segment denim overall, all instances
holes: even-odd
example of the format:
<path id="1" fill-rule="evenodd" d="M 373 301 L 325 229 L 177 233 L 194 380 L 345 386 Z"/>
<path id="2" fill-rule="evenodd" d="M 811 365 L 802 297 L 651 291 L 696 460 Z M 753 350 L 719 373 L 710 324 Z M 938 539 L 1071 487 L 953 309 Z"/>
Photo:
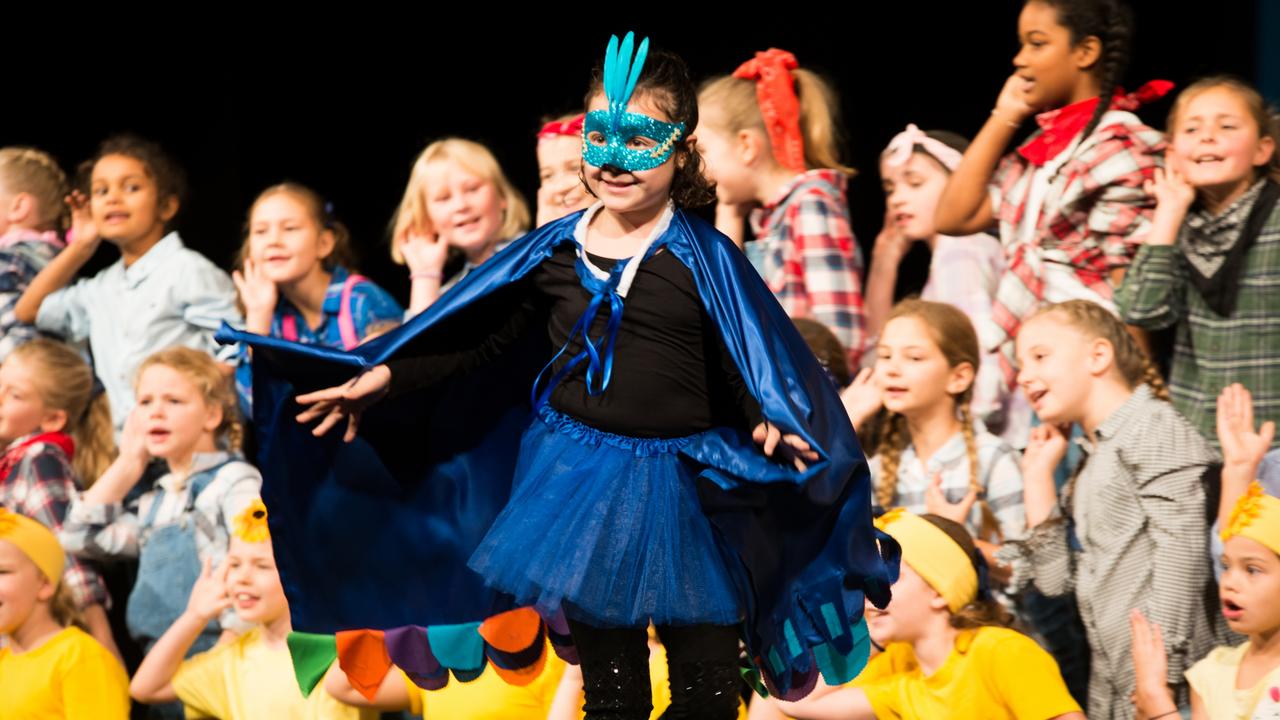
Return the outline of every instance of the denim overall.
<path id="1" fill-rule="evenodd" d="M 128 599 L 126 618 L 130 634 L 148 653 L 159 638 L 185 611 L 191 591 L 202 569 L 196 543 L 195 501 L 215 478 L 219 469 L 236 458 L 229 458 L 190 477 L 190 490 L 181 517 L 174 523 L 154 527 L 155 518 L 161 505 L 161 497 L 152 503 L 142 527 L 149 529 L 141 546 L 137 579 Z M 187 657 L 213 648 L 222 630 L 216 617 L 206 627 L 187 652 Z M 147 718 L 183 718 L 183 707 L 181 702 L 148 706 Z"/>

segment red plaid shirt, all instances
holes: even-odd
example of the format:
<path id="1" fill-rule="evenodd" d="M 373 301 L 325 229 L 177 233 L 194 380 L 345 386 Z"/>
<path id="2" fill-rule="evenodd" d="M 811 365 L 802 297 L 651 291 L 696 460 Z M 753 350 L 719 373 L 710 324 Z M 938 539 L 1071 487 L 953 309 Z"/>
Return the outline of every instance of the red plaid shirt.
<path id="1" fill-rule="evenodd" d="M 818 168 L 796 176 L 773 201 L 752 213 L 751 222 L 757 241 L 762 243 L 762 276 L 789 316 L 812 318 L 826 325 L 847 348 L 855 368 L 860 359 L 865 341 L 862 283 L 863 263 L 860 249 L 852 232 L 845 192 L 846 176 L 838 171 Z"/>
<path id="2" fill-rule="evenodd" d="M 984 345 L 1001 348 L 1007 374 L 1013 374 L 1013 342 L 1022 321 L 1044 303 L 1076 298 L 1090 299 L 1109 306 L 1114 289 L 1109 272 L 1128 266 L 1149 229 L 1155 202 L 1141 187 L 1163 163 L 1164 136 L 1127 111 L 1110 110 L 1091 135 L 1046 164 L 1047 172 L 1040 172 L 1016 151 L 1002 159 L 990 185 L 993 207 L 1008 264 L 998 286 L 993 307 L 993 326 L 984 329 Z M 1028 232 L 1022 227 L 1034 181 L 1048 183 L 1034 229 Z M 1042 124 L 1052 118 L 1037 117 Z"/>
<path id="3" fill-rule="evenodd" d="M 72 497 L 76 491 L 73 470 L 64 451 L 53 443 L 38 442 L 20 450 L 11 451 L 21 453 L 6 477 L 0 479 L 0 504 L 12 512 L 37 520 L 57 534 L 61 529 Z M 82 609 L 96 604 L 109 607 L 109 597 L 102 577 L 82 560 L 68 554 L 62 580 L 67 585 L 77 606 Z M 24 437 L 13 442 L 9 447 L 15 447 L 28 438 Z"/>

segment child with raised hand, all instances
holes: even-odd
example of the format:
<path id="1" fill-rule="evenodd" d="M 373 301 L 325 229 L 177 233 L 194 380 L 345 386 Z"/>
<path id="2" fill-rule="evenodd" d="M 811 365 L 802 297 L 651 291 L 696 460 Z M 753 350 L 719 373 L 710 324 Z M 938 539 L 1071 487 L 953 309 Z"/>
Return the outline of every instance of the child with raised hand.
<path id="1" fill-rule="evenodd" d="M 407 265 L 410 272 L 411 296 L 407 317 L 419 314 L 464 276 L 528 229 L 529 215 L 527 204 L 507 178 L 491 151 L 480 143 L 459 138 L 446 138 L 430 143 L 415 160 L 405 192 L 392 223 L 392 259 L 398 264 Z"/>
<path id="2" fill-rule="evenodd" d="M 235 290 L 228 275 L 197 252 L 187 249 L 173 226 L 186 190 L 182 169 L 155 143 L 132 136 L 115 136 L 105 141 L 87 164 L 90 184 L 88 197 L 78 191 L 71 194 L 72 219 L 71 244 L 37 275 L 14 308 L 17 319 L 72 341 L 88 340 L 98 377 L 106 389 L 118 434 L 134 404 L 132 382 L 141 362 L 154 353 L 176 344 L 195 348 L 229 361 L 235 357 L 235 348 L 217 348 L 212 335 L 224 321 L 239 326 L 242 317 L 235 305 Z M 77 271 L 90 260 L 103 238 L 120 248 L 121 259 L 96 275 L 71 283 Z"/>
<path id="3" fill-rule="evenodd" d="M 129 717 L 128 678 L 117 657 L 77 626 L 77 616 L 67 586 L 62 582 L 65 554 L 51 530 L 38 522 L 0 507 L 0 634 L 5 642 L 0 644 L 0 716 L 16 718 L 54 718 L 72 720 L 88 717 L 119 720 Z"/>
<path id="4" fill-rule="evenodd" d="M 377 714 L 346 706 L 320 688 L 303 697 L 286 641 L 291 629 L 290 613 L 273 556 L 264 504 L 255 499 L 235 519 L 225 559 L 216 570 L 206 557 L 183 612 L 155 643 L 130 682 L 130 692 L 135 700 L 146 703 L 183 702 L 186 717 L 217 718 L 224 720 L 273 720 L 277 718 L 312 720 L 374 718 Z M 252 627 L 231 641 L 183 660 L 207 626 L 231 608 Z"/>
<path id="5" fill-rule="evenodd" d="M 588 207 L 594 202 L 594 198 L 588 193 L 583 183 L 581 154 L 583 113 L 576 113 L 562 116 L 546 122 L 537 135 L 537 155 L 540 181 L 538 189 L 535 228 L 563 216 Z"/>
<path id="6" fill-rule="evenodd" d="M 1018 34 L 1022 46 L 1013 61 L 1015 71 L 1006 82 L 991 114 L 949 179 L 938 205 L 936 220 L 939 233 L 964 236 L 997 226 L 1007 261 L 996 292 L 992 327 L 982 333 L 988 349 L 999 347 L 1008 383 L 1014 384 L 1014 340 L 1021 322 L 1043 304 L 1084 298 L 1113 311 L 1112 295 L 1150 225 L 1154 199 L 1142 188 L 1162 162 L 1164 135 L 1142 123 L 1131 111 L 1167 92 L 1173 86 L 1157 80 L 1127 96 L 1119 86 L 1128 59 L 1133 33 L 1133 14 L 1123 0 L 1026 0 L 1018 18 Z M 1025 122 L 1033 116 L 1040 129 L 1007 156 L 1005 149 Z"/>
<path id="7" fill-rule="evenodd" d="M 0 460 L 0 507 L 39 521 L 55 533 L 61 531 L 70 503 L 82 486 L 97 479 L 114 458 L 115 450 L 110 412 L 104 393 L 95 392 L 93 372 L 78 353 L 69 347 L 48 339 L 36 339 L 18 347 L 0 367 L 0 442 L 5 448 Z M 70 557 L 61 580 L 94 637 L 111 651 L 117 652 L 106 611 L 111 600 L 100 573 L 87 562 Z"/>
<path id="8" fill-rule="evenodd" d="M 372 333 L 383 332 L 399 324 L 404 311 L 386 291 L 354 271 L 354 260 L 350 234 L 344 225 L 333 217 L 330 205 L 311 188 L 288 181 L 265 189 L 251 205 L 237 270 L 231 274 L 246 312 L 245 326 L 248 331 L 288 340 L 350 350 Z M 237 390 L 246 415 L 251 416 L 252 367 L 245 352 L 236 370 Z"/>
<path id="9" fill-rule="evenodd" d="M 1177 328 L 1169 384 L 1173 404 L 1213 443 L 1218 392 L 1230 384 L 1241 383 L 1250 389 L 1256 414 L 1266 422 L 1280 419 L 1280 324 L 1274 322 L 1280 284 L 1280 202 L 1280 121 L 1255 88 L 1236 78 L 1221 76 L 1196 81 L 1179 95 L 1169 114 L 1167 167 L 1145 185 L 1157 200 L 1153 223 L 1116 299 L 1122 319 L 1146 329 Z"/>
<path id="10" fill-rule="evenodd" d="M 50 155 L 34 148 L 0 147 L 0 269 L 0 347 L 1 362 L 17 347 L 39 335 L 31 324 L 19 321 L 15 313 L 16 304 L 32 280 L 65 246 L 61 233 L 65 226 L 67 181 L 63 171 Z"/>
<path id="11" fill-rule="evenodd" d="M 1026 532 L 1022 479 L 1017 452 L 976 422 L 969 405 L 980 355 L 976 332 L 964 313 L 951 305 L 920 300 L 906 300 L 894 306 L 878 342 L 872 383 L 855 384 L 850 392 L 866 396 L 850 404 L 863 409 L 852 419 L 857 427 L 865 422 L 870 411 L 888 410 L 887 424 L 870 464 L 876 503 L 886 509 L 901 507 L 915 513 L 931 512 L 965 525 L 990 563 L 1003 538 L 1019 538 Z"/>
<path id="12" fill-rule="evenodd" d="M 61 535 L 69 553 L 104 561 L 122 557 L 139 559 L 137 579 L 127 602 L 127 622 L 131 636 L 148 650 L 182 613 L 204 560 L 219 565 L 226 551 L 231 521 L 259 494 L 262 480 L 258 470 L 244 461 L 238 453 L 241 433 L 234 388 L 213 358 L 198 350 L 176 346 L 145 359 L 137 378 L 137 405 L 126 424 L 118 457 L 95 483 L 71 503 Z M 166 462 L 168 472 L 156 481 L 154 488 L 129 498 L 152 458 Z M 212 620 L 193 646 L 198 651 L 212 646 L 225 626 Z M 230 612 L 221 619 L 224 623 L 235 618 Z"/>
<path id="13" fill-rule="evenodd" d="M 1185 678 L 1191 689 L 1191 717 L 1195 720 L 1234 720 L 1238 718 L 1271 718 L 1280 716 L 1280 604 L 1276 600 L 1280 595 L 1280 500 L 1268 494 L 1255 482 L 1236 502 L 1221 534 L 1223 544 L 1220 559 L 1223 570 L 1219 584 L 1222 615 L 1232 631 L 1249 639 L 1236 647 L 1220 646 L 1185 672 Z M 1148 720 L 1179 717 L 1180 711 L 1170 684 L 1181 684 L 1181 679 L 1171 673 L 1166 661 L 1165 632 L 1159 623 L 1151 623 L 1136 609 L 1132 612 L 1133 660 L 1138 680 L 1134 703 L 1139 713 Z"/>
<path id="14" fill-rule="evenodd" d="M 920 296 L 924 300 L 950 304 L 966 312 L 978 333 L 990 332 L 994 295 L 1006 261 L 999 240 L 985 232 L 959 238 L 938 233 L 934 219 L 939 198 L 969 142 L 961 136 L 945 131 L 923 131 L 911 124 L 893 138 L 881 154 L 880 169 L 885 195 L 885 222 L 875 241 L 866 287 L 868 350 L 873 349 L 892 308 L 899 266 L 915 241 L 926 243 L 931 253 L 929 276 Z M 997 351 L 990 350 L 991 341 L 978 337 L 984 349 L 974 382 L 971 410 L 989 429 L 1015 447 L 1024 447 L 1030 423 L 1030 410 L 1014 385 L 1006 382 Z"/>
<path id="15" fill-rule="evenodd" d="M 1217 453 L 1169 403 L 1159 375 L 1122 322 L 1104 307 L 1078 300 L 1049 306 L 1023 324 L 1018 337 L 1019 382 L 1044 424 L 1034 428 L 1022 463 L 1029 534 L 1025 538 L 1007 542 L 996 557 L 1011 564 L 1015 590 L 1032 581 L 1045 596 L 1075 594 L 1091 651 L 1088 714 L 1092 717 L 1132 718 L 1131 696 L 1136 684 L 1130 657 L 1129 614 L 1136 607 L 1165 628 L 1171 677 L 1177 677 L 1216 644 L 1220 627 L 1204 606 L 1204 593 L 1211 577 L 1207 556 L 1208 526 L 1205 516 L 1205 477 Z M 1091 445 L 1088 460 L 1069 482 L 1059 500 L 1052 475 L 1067 450 L 1067 426 L 1079 423 Z M 1178 688 L 1185 704 L 1185 685 Z"/>
<path id="16" fill-rule="evenodd" d="M 1013 618 L 991 595 L 987 582 L 985 561 L 962 526 L 938 515 L 917 515 L 898 508 L 880 517 L 875 524 L 902 546 L 902 562 L 899 577 L 892 587 L 893 599 L 885 609 L 867 608 L 869 638 L 882 650 L 850 685 L 824 689 L 797 703 L 755 700 L 751 717 L 764 719 L 768 714 L 756 711 L 755 703 L 771 702 L 789 717 L 805 720 L 848 720 L 882 718 L 921 720 L 936 718 L 999 720 L 1084 720 L 1078 704 L 1072 699 L 1052 657 L 1028 637 L 1010 628 Z"/>
<path id="17" fill-rule="evenodd" d="M 845 186 L 855 171 L 839 162 L 837 99 L 831 86 L 816 74 L 799 66 L 793 54 L 776 48 L 758 53 L 731 74 L 708 80 L 698 94 L 701 118 L 696 134 L 709 178 L 717 184 L 717 228 L 743 246 L 746 219 L 750 220 L 755 239 L 743 248 L 790 317 L 811 317 L 829 327 L 848 350 L 852 366 L 857 367 L 866 340 L 861 281 L 863 272 L 862 252 L 852 232 Z"/>

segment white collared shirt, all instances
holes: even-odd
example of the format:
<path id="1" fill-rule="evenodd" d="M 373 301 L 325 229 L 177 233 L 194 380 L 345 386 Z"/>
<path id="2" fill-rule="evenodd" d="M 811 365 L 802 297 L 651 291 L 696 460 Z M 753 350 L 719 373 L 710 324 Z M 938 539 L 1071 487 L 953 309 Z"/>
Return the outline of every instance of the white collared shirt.
<path id="1" fill-rule="evenodd" d="M 42 330 L 60 335 L 71 341 L 88 340 L 93 356 L 96 373 L 106 389 L 117 433 L 134 405 L 134 376 L 141 362 L 157 351 L 179 345 L 206 351 L 226 362 L 233 362 L 237 352 L 234 346 L 219 348 L 212 336 L 224 320 L 239 328 L 244 324 L 236 303 L 236 292 L 229 276 L 200 253 L 186 248 L 176 232 L 171 232 L 127 268 L 121 259 L 91 278 L 84 278 L 46 297 L 38 311 L 36 325 Z"/>

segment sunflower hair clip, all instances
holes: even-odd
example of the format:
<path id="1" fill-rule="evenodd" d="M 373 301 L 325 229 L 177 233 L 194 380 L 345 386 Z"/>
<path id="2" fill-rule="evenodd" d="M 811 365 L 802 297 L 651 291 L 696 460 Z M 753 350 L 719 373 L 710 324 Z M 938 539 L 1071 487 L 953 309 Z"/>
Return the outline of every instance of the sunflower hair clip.
<path id="1" fill-rule="evenodd" d="M 1257 481 L 1251 483 L 1246 492 L 1237 502 L 1231 513 L 1227 524 L 1220 534 L 1223 541 L 1241 533 L 1255 521 L 1262 512 L 1262 499 L 1265 495 L 1265 491 Z"/>
<path id="2" fill-rule="evenodd" d="M 255 499 L 236 518 L 233 528 L 233 534 L 242 541 L 252 543 L 258 543 L 268 541 L 270 536 L 267 520 L 267 509 L 261 499 Z"/>

